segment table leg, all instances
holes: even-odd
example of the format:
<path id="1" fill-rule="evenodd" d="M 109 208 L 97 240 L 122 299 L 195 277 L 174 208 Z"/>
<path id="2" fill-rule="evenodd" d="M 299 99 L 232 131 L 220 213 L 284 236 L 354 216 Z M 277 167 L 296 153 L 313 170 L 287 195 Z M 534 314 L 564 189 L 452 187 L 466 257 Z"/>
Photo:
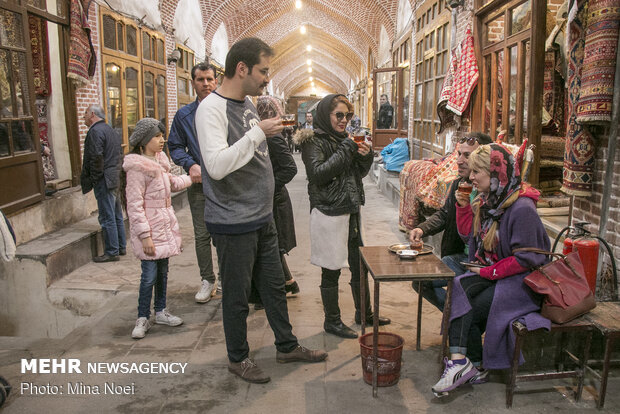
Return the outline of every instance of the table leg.
<path id="1" fill-rule="evenodd" d="M 374 285 L 374 302 L 373 325 L 373 368 L 372 375 L 373 393 L 373 397 L 377 398 L 377 380 L 378 344 L 379 310 L 379 282 L 375 280 Z M 362 303 L 362 309 L 366 307 L 363 304 L 365 302 L 360 302 Z M 364 319 L 361 320 L 364 322 Z"/>
<path id="2" fill-rule="evenodd" d="M 423 300 L 422 291 L 422 282 L 418 282 L 418 297 L 417 316 L 417 320 L 416 343 L 416 351 L 420 351 L 421 333 L 422 311 L 422 304 Z"/>
<path id="3" fill-rule="evenodd" d="M 361 257 L 363 256 L 360 251 L 360 273 L 359 277 L 360 283 L 360 301 L 361 307 L 360 311 L 361 321 L 361 331 L 362 337 L 365 333 L 366 310 L 365 301 L 365 293 L 367 282 L 367 278 L 368 276 L 366 267 L 364 262 Z"/>
<path id="4" fill-rule="evenodd" d="M 449 324 L 451 308 L 451 298 L 453 282 L 451 279 L 447 284 L 446 299 L 444 306 L 442 321 L 442 343 L 440 357 L 439 363 L 441 364 L 444 358 L 448 356 L 448 342 Z"/>

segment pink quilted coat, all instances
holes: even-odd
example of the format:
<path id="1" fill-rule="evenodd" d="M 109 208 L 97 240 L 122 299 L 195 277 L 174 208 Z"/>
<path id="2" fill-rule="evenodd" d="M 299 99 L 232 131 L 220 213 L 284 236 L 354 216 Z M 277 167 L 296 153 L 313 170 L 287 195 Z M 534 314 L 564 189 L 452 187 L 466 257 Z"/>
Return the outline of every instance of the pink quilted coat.
<path id="1" fill-rule="evenodd" d="M 156 260 L 177 255 L 181 252 L 181 236 L 178 223 L 171 202 L 171 191 L 180 191 L 192 184 L 189 175 L 177 176 L 170 174 L 170 164 L 166 156 L 162 151 L 155 155 L 159 164 L 146 157 L 136 154 L 129 154 L 124 158 L 123 167 L 127 175 L 126 195 L 127 199 L 127 213 L 129 218 L 131 243 L 135 256 L 141 260 Z M 142 240 L 148 236 L 152 237 L 155 248 L 155 256 L 147 256 L 143 251 Z"/>

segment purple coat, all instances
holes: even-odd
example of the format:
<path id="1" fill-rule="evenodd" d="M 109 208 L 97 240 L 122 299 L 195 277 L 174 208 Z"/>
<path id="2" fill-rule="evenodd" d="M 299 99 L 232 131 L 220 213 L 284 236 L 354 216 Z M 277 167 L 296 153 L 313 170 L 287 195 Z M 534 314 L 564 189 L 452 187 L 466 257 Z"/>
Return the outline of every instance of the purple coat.
<path id="1" fill-rule="evenodd" d="M 483 366 L 488 369 L 509 369 L 514 351 L 515 338 L 511 326 L 513 321 L 522 320 L 530 331 L 541 328 L 550 329 L 550 321 L 539 314 L 540 301 L 522 281 L 530 272 L 525 272 L 498 280 L 495 288 L 494 295 L 487 322 L 483 351 Z M 550 251 L 549 238 L 537 213 L 533 200 L 527 197 L 521 197 L 507 209 L 501 218 L 498 232 L 499 242 L 497 249 L 498 259 L 500 260 L 513 255 L 512 250 L 522 247 L 534 247 Z M 450 321 L 470 311 L 471 307 L 459 280 L 474 273 L 468 272 L 456 278 L 453 287 Z M 525 268 L 532 268 L 548 262 L 547 256 L 529 252 L 519 252 L 514 255 L 518 263 Z M 471 235 L 466 240 L 469 246 L 469 260 L 474 261 L 473 253 L 477 250 Z M 524 362 L 522 356 L 520 363 Z"/>

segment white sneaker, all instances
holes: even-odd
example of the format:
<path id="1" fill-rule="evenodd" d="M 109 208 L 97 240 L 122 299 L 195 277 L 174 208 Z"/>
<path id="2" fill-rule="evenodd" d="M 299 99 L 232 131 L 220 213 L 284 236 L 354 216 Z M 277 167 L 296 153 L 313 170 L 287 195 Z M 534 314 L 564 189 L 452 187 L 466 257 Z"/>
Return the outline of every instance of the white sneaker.
<path id="1" fill-rule="evenodd" d="M 198 303 L 207 303 L 211 298 L 215 294 L 216 290 L 217 281 L 213 284 L 206 280 L 202 280 L 202 283 L 199 291 L 195 296 L 195 301 Z"/>
<path id="2" fill-rule="evenodd" d="M 177 326 L 183 323 L 182 319 L 169 313 L 169 312 L 166 308 L 160 312 L 156 312 L 155 324 L 162 324 L 172 326 Z"/>
<path id="3" fill-rule="evenodd" d="M 470 378 L 474 376 L 478 371 L 467 357 L 465 364 L 456 364 L 451 360 L 444 358 L 445 368 L 440 380 L 431 388 L 434 393 L 443 393 L 451 391 L 468 382 Z"/>
<path id="4" fill-rule="evenodd" d="M 151 327 L 151 323 L 149 321 L 146 317 L 139 317 L 136 321 L 135 327 L 134 328 L 132 332 L 132 338 L 137 339 L 141 339 L 145 337 L 146 333 L 150 328 Z"/>

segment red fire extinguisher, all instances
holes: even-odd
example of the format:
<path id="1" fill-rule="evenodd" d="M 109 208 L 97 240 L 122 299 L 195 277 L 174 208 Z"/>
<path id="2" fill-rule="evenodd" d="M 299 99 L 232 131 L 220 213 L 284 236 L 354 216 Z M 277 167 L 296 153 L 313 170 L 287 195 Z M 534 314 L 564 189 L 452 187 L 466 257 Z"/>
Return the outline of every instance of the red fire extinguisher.
<path id="1" fill-rule="evenodd" d="M 587 222 L 577 222 L 568 234 L 563 243 L 563 249 L 562 253 L 565 255 L 573 251 L 577 251 L 584 268 L 586 278 L 589 286 L 593 294 L 595 294 L 598 265 L 599 252 L 600 242 L 595 238 L 591 237 L 590 232 L 585 229 Z"/>

